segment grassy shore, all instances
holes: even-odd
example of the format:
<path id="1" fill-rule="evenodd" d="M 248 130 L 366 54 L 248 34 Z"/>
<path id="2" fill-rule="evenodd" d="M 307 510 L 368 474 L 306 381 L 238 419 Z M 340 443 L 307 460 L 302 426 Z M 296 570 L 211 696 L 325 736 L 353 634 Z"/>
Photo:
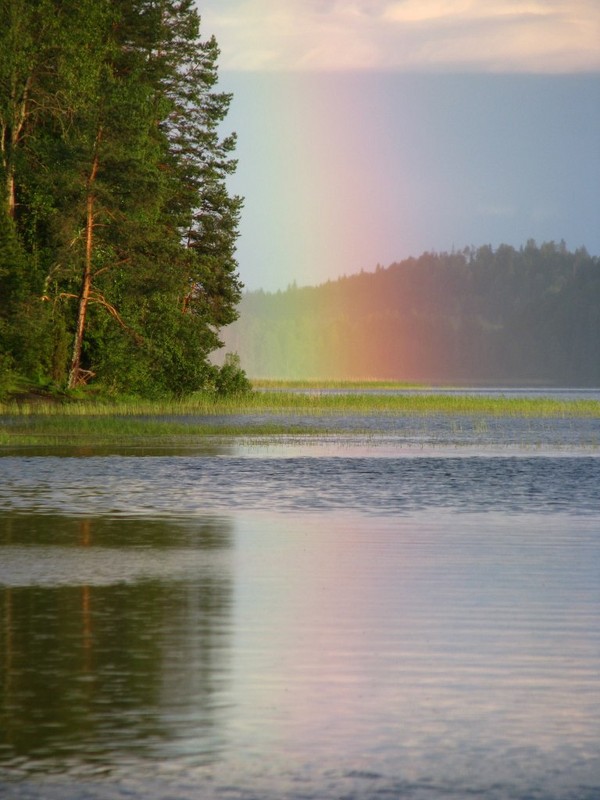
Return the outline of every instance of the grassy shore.
<path id="1" fill-rule="evenodd" d="M 518 417 L 532 418 L 583 417 L 600 419 L 600 402 L 595 400 L 558 400 L 541 397 L 531 398 L 488 397 L 453 394 L 386 394 L 298 392 L 266 389 L 235 397 L 224 398 L 200 394 L 183 400 L 161 401 L 91 399 L 58 401 L 51 398 L 0 403 L 0 447 L 63 444 L 150 441 L 189 441 L 211 435 L 273 435 L 282 434 L 307 435 L 318 431 L 310 427 L 310 419 L 320 417 L 319 433 L 327 432 L 326 418 L 335 419 L 335 432 L 343 431 L 343 417 L 413 417 L 430 418 L 442 415 L 458 417 Z M 342 388 L 358 388 L 344 384 Z"/>
<path id="2" fill-rule="evenodd" d="M 214 394 L 197 394 L 181 400 L 103 399 L 60 400 L 47 398 L 0 403 L 0 417 L 13 418 L 61 416 L 65 418 L 82 417 L 122 417 L 139 416 L 156 417 L 189 415 L 206 417 L 257 414 L 278 415 L 282 414 L 305 415 L 379 415 L 383 414 L 416 415 L 456 414 L 531 417 L 600 417 L 600 400 L 561 400 L 544 397 L 514 397 L 416 392 L 371 394 L 351 391 L 355 387 L 351 384 L 350 391 L 344 393 L 277 391 L 262 390 L 236 396 L 220 397 Z"/>

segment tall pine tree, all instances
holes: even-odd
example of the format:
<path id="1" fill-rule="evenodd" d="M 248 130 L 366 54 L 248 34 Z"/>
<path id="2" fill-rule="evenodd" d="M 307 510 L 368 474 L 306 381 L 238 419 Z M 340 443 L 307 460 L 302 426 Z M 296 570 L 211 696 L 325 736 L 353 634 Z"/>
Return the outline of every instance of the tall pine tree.
<path id="1" fill-rule="evenodd" d="M 47 98 L 56 98 L 28 120 L 27 141 L 20 160 L 5 166 L 5 210 L 15 221 L 17 238 L 34 268 L 29 292 L 45 322 L 39 368 L 73 387 L 94 378 L 113 389 L 151 394 L 188 392 L 214 382 L 215 372 L 207 355 L 219 345 L 218 330 L 235 318 L 241 287 L 237 278 L 234 251 L 241 200 L 228 194 L 225 180 L 234 168 L 235 136 L 220 138 L 219 127 L 226 115 L 231 96 L 216 92 L 218 48 L 214 40 L 201 41 L 199 18 L 191 0 L 67 0 L 45 0 L 37 5 L 40 46 L 52 54 L 51 66 L 39 82 Z M 3 83 L 1 109 L 12 107 Z M 45 27 L 40 19 L 52 13 L 55 19 Z M 68 359 L 65 352 L 65 338 L 72 340 Z M 5 22 L 13 25 L 14 15 L 5 15 Z M 2 0 L 12 6 L 20 0 Z"/>

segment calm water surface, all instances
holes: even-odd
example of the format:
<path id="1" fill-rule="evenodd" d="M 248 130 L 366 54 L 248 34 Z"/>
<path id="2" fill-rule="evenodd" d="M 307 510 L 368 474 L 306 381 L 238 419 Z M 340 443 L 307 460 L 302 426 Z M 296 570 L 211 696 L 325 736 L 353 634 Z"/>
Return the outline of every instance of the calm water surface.
<path id="1" fill-rule="evenodd" d="M 0 459 L 0 797 L 18 800 L 225 799 L 371 798 L 521 800 L 591 800 L 600 796 L 600 457 L 597 421 L 546 422 L 448 430 L 448 436 L 390 435 L 218 442 L 190 451 L 88 452 L 84 456 L 12 454 Z"/>

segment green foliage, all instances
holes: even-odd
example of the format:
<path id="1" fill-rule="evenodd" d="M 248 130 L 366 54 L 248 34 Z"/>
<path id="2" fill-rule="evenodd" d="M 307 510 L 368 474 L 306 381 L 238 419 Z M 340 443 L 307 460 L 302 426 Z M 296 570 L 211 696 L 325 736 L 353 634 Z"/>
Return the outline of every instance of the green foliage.
<path id="1" fill-rule="evenodd" d="M 223 364 L 218 371 L 215 380 L 216 391 L 220 395 L 237 395 L 244 394 L 251 391 L 252 387 L 245 373 L 241 367 L 240 359 L 237 353 L 227 353 Z"/>
<path id="2" fill-rule="evenodd" d="M 207 358 L 220 344 L 218 329 L 234 320 L 241 291 L 234 254 L 241 200 L 229 195 L 224 180 L 234 169 L 235 136 L 221 138 L 217 130 L 226 116 L 231 96 L 216 92 L 218 49 L 214 40 L 200 39 L 199 17 L 192 0 L 40 0 L 32 5 L 20 0 L 2 0 L 0 7 L 0 165 L 2 212 L 0 222 L 0 354 L 31 380 L 42 375 L 71 387 L 91 380 L 111 391 L 153 396 L 183 394 L 214 385 L 215 373 Z"/>
<path id="3" fill-rule="evenodd" d="M 3 364 L 3 373 L 9 371 L 22 375 L 27 375 L 37 380 L 47 367 L 49 352 L 49 329 L 51 322 L 49 312 L 40 299 L 35 297 L 32 292 L 33 277 L 29 269 L 28 255 L 19 241 L 15 225 L 4 211 L 0 211 L 0 296 L 2 300 L 0 307 L 0 358 Z"/>

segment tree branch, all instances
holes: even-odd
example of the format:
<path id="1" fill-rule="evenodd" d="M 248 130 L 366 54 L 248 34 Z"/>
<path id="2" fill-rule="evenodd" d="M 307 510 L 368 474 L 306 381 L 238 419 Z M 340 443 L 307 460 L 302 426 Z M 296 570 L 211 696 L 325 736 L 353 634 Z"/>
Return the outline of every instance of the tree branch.
<path id="1" fill-rule="evenodd" d="M 102 305 L 121 326 L 134 340 L 138 344 L 143 344 L 144 340 L 139 334 L 126 324 L 114 306 L 107 301 L 98 291 L 91 291 L 89 297 L 89 302 L 94 302 Z"/>

